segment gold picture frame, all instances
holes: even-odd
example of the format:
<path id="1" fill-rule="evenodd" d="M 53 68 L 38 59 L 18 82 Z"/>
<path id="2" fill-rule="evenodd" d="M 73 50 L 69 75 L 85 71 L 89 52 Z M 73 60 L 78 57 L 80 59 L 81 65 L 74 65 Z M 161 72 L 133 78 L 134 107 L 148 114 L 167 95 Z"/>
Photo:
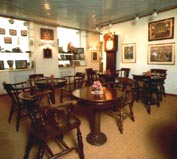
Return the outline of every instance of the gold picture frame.
<path id="1" fill-rule="evenodd" d="M 99 61 L 99 57 L 98 50 L 92 50 L 91 53 L 91 62 L 94 63 Z"/>
<path id="2" fill-rule="evenodd" d="M 27 36 L 27 30 L 21 30 L 21 36 Z"/>
<path id="3" fill-rule="evenodd" d="M 129 43 L 127 44 L 123 44 L 122 47 L 122 62 L 125 63 L 136 63 L 136 43 Z"/>
<path id="4" fill-rule="evenodd" d="M 9 29 L 9 34 L 15 36 L 17 35 L 17 31 L 14 29 Z"/>
<path id="5" fill-rule="evenodd" d="M 50 29 L 40 28 L 41 38 L 43 40 L 54 40 L 54 30 Z"/>
<path id="6" fill-rule="evenodd" d="M 148 25 L 148 35 L 149 41 L 157 40 L 172 39 L 173 39 L 174 35 L 174 17 L 166 19 L 165 19 L 153 22 L 150 22 Z"/>
<path id="7" fill-rule="evenodd" d="M 7 44 L 12 44 L 12 38 L 10 37 L 4 37 L 4 43 Z"/>
<path id="8" fill-rule="evenodd" d="M 162 44 L 152 44 L 148 45 L 148 55 L 147 59 L 148 64 L 166 65 L 174 65 L 175 63 L 175 43 L 166 43 Z"/>
<path id="9" fill-rule="evenodd" d="M 0 28 L 0 34 L 5 34 L 5 29 L 4 28 Z"/>

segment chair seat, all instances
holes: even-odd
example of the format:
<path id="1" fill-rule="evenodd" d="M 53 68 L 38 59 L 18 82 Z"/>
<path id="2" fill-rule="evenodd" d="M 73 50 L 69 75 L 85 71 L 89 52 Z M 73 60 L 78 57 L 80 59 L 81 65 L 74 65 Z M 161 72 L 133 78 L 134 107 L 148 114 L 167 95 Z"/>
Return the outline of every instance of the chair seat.
<path id="1" fill-rule="evenodd" d="M 32 133 L 46 141 L 54 137 L 55 136 L 59 136 L 67 132 L 72 129 L 76 128 L 80 126 L 80 120 L 78 120 L 75 116 L 71 116 L 69 120 L 68 119 L 66 114 L 65 111 L 54 108 L 50 108 L 50 107 L 45 106 L 42 108 L 42 112 L 43 120 L 41 120 L 41 117 L 36 120 L 37 124 L 38 122 L 37 130 L 32 129 Z"/>

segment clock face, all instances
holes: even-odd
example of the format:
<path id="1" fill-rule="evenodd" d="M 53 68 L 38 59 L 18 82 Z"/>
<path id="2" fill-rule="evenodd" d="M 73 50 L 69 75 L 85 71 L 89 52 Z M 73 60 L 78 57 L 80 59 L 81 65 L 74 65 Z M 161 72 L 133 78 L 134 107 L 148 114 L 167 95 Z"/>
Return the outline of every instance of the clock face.
<path id="1" fill-rule="evenodd" d="M 106 50 L 112 50 L 114 45 L 113 42 L 113 40 L 109 39 L 111 40 L 107 40 L 106 43 Z"/>

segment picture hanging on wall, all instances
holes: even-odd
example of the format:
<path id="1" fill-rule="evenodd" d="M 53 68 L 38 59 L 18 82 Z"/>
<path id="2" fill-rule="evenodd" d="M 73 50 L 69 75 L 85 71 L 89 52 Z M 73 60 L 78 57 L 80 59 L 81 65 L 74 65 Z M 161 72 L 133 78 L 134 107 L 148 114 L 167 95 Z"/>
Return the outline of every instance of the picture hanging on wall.
<path id="1" fill-rule="evenodd" d="M 40 30 L 41 35 L 41 39 L 44 40 L 54 40 L 54 31 L 52 29 L 48 29 L 42 28 Z"/>
<path id="2" fill-rule="evenodd" d="M 4 28 L 0 28 L 0 34 L 5 34 L 5 29 Z"/>
<path id="3" fill-rule="evenodd" d="M 168 39 L 172 39 L 174 35 L 174 18 L 175 17 L 166 19 L 153 22 L 150 22 L 148 25 L 148 33 L 149 41 L 158 40 Z"/>
<path id="4" fill-rule="evenodd" d="M 125 63 L 135 63 L 136 61 L 136 44 L 134 43 L 129 43 L 127 44 L 123 44 L 122 47 L 122 62 Z"/>
<path id="5" fill-rule="evenodd" d="M 1 60 L 0 63 L 0 70 L 3 70 L 4 68 L 4 61 Z"/>
<path id="6" fill-rule="evenodd" d="M 17 31 L 14 29 L 9 29 L 9 34 L 15 36 L 17 35 Z"/>
<path id="7" fill-rule="evenodd" d="M 43 54 L 44 58 L 52 58 L 52 50 L 49 48 L 45 48 L 47 49 L 43 49 Z"/>
<path id="8" fill-rule="evenodd" d="M 166 43 L 164 44 L 154 44 L 148 45 L 148 64 L 156 64 L 167 65 L 171 65 L 175 64 L 175 43 Z"/>
<path id="9" fill-rule="evenodd" d="M 91 53 L 91 62 L 98 62 L 99 61 L 98 50 L 92 50 Z"/>
<path id="10" fill-rule="evenodd" d="M 21 30 L 21 36 L 27 36 L 27 30 Z"/>
<path id="11" fill-rule="evenodd" d="M 4 43 L 8 44 L 12 44 L 12 38 L 10 37 L 4 37 Z"/>

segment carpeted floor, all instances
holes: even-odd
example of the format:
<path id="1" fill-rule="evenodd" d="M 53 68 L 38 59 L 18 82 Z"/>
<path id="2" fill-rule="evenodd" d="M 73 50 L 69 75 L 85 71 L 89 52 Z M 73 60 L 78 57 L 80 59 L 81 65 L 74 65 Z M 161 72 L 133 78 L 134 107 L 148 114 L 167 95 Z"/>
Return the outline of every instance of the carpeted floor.
<path id="1" fill-rule="evenodd" d="M 100 146 L 92 146 L 86 142 L 86 136 L 90 131 L 90 130 L 87 118 L 85 116 L 86 111 L 82 110 L 76 110 L 76 115 L 80 118 L 82 123 L 81 128 L 83 138 L 84 146 L 85 159 L 177 159 L 177 97 L 167 95 L 163 100 L 160 107 L 158 109 L 155 105 L 151 107 L 152 111 L 150 115 L 146 112 L 144 105 L 140 102 L 135 102 L 134 106 L 135 122 L 132 122 L 128 117 L 124 121 L 124 133 L 120 135 L 115 119 L 103 113 L 101 117 L 101 131 L 105 133 L 107 137 L 107 141 L 104 145 Z M 23 157 L 28 135 L 29 119 L 27 118 L 22 119 L 19 132 L 16 132 L 15 127 L 15 117 L 14 115 L 13 120 L 10 124 L 7 122 L 10 108 L 10 101 L 8 96 L 0 96 L 0 158 L 5 159 L 22 159 Z M 79 158 L 76 152 L 72 152 L 60 158 L 64 159 L 77 159 Z M 30 159 L 35 159 L 35 155 L 38 147 L 34 147 L 31 154 Z M 57 146 L 53 146 L 55 150 L 57 150 Z M 68 135 L 72 136 L 74 132 Z M 67 135 L 65 139 L 69 140 Z"/>

